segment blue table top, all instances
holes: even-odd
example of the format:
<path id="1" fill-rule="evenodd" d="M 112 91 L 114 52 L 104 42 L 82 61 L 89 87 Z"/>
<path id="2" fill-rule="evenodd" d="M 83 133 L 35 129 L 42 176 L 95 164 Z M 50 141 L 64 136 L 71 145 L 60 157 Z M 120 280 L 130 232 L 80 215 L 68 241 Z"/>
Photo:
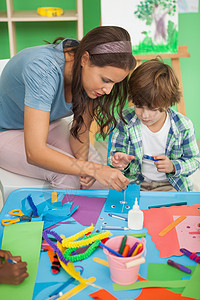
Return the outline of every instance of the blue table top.
<path id="1" fill-rule="evenodd" d="M 21 201 L 31 194 L 35 204 L 38 204 L 51 198 L 51 194 L 53 191 L 57 192 L 58 197 L 58 201 L 62 201 L 63 197 L 67 194 L 71 194 L 95 197 L 107 197 L 109 191 L 103 190 L 99 191 L 93 190 L 89 190 L 41 189 L 18 189 L 10 194 L 0 214 L 0 222 L 10 210 L 17 208 L 22 209 L 21 205 Z M 110 278 L 110 271 L 108 267 L 99 264 L 93 261 L 94 256 L 107 260 L 106 256 L 101 248 L 98 247 L 89 258 L 79 262 L 74 263 L 75 266 L 80 265 L 84 267 L 83 278 L 88 278 L 92 276 L 96 277 L 95 284 L 107 290 L 112 294 L 119 299 L 134 299 L 140 294 L 141 289 L 129 291 L 113 291 L 112 285 L 113 281 Z M 38 270 L 33 297 L 34 300 L 40 300 L 47 299 L 50 293 L 53 291 L 63 283 L 69 279 L 69 276 L 62 268 L 60 273 L 54 276 L 51 272 L 49 259 L 47 252 L 41 252 Z M 166 192 L 140 192 L 140 209 L 146 209 L 151 205 L 155 205 L 177 203 L 186 201 L 188 205 L 196 204 L 200 204 L 200 193 L 188 193 Z M 139 272 L 142 277 L 147 278 L 148 263 L 167 263 L 168 258 L 161 258 L 149 234 L 147 234 L 147 229 L 143 227 L 143 230 L 137 231 L 130 230 L 124 231 L 115 230 L 111 231 L 114 236 L 144 232 L 146 233 L 146 245 L 147 251 L 145 259 L 145 263 L 140 266 Z M 102 225 L 121 226 L 127 227 L 127 222 L 125 221 L 109 217 L 103 208 L 102 210 L 95 228 L 100 229 Z M 63 234 L 67 237 L 75 234 L 83 230 L 85 227 L 76 222 L 71 224 L 61 225 L 53 229 L 55 231 L 59 234 Z M 79 293 L 72 297 L 74 299 L 82 299 L 86 300 L 92 298 L 88 295 L 98 290 L 96 288 L 89 286 Z M 194 266 L 197 264 L 184 255 L 182 256 L 171 256 L 170 259 L 174 259 L 179 263 L 185 265 Z M 75 282 L 63 290 L 64 293 L 73 288 L 79 283 Z M 3 233 L 3 226 L 0 224 L 0 242 L 1 244 Z M 72 217 L 67 220 L 73 220 Z"/>

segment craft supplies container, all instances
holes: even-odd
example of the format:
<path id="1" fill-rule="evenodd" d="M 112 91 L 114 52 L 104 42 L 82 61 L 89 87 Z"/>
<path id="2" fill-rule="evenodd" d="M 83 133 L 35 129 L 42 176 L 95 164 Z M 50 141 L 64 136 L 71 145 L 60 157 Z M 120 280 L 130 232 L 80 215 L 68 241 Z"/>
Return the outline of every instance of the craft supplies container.
<path id="1" fill-rule="evenodd" d="M 135 200 L 135 204 L 134 204 L 132 209 L 128 211 L 128 227 L 133 230 L 141 230 L 143 227 L 144 217 L 142 209 L 141 211 L 138 204 L 137 197 Z"/>
<path id="2" fill-rule="evenodd" d="M 116 256 L 111 253 L 106 249 L 102 249 L 107 256 L 109 266 L 110 270 L 110 274 L 111 278 L 114 282 L 122 285 L 126 285 L 131 284 L 137 281 L 140 265 L 139 265 L 129 268 L 126 267 L 126 263 L 127 263 L 142 257 L 143 254 L 146 254 L 146 249 L 145 245 L 146 241 L 143 237 L 141 240 L 131 236 L 127 236 L 126 244 L 128 244 L 131 248 L 136 242 L 141 243 L 142 243 L 143 247 L 143 250 L 138 254 L 134 256 L 128 257 L 120 257 Z M 114 250 L 118 252 L 123 238 L 123 236 L 118 236 L 116 237 L 111 238 L 107 241 L 106 241 L 105 245 Z"/>

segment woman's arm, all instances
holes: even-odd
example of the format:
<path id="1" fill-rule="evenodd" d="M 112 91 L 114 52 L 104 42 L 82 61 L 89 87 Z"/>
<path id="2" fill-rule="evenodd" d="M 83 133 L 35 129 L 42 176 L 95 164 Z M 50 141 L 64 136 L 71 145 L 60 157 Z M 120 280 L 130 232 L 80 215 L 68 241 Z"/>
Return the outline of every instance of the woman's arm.
<path id="1" fill-rule="evenodd" d="M 101 183 L 109 188 L 112 188 L 117 190 L 121 190 L 126 188 L 129 182 L 129 180 L 124 176 L 123 176 L 119 170 L 114 170 L 108 166 L 104 166 L 100 164 L 90 162 L 79 159 L 72 158 L 64 154 L 52 149 L 48 147 L 46 142 L 47 140 L 49 129 L 49 121 L 50 113 L 25 106 L 24 117 L 24 127 L 25 143 L 25 147 L 27 158 L 28 163 L 56 172 L 66 174 L 81 176 L 85 176 L 87 175 L 93 177 Z"/>
<path id="2" fill-rule="evenodd" d="M 90 107 L 84 112 L 83 117 L 84 124 L 83 125 L 79 132 L 79 134 L 80 142 L 79 140 L 75 138 L 70 134 L 70 139 L 69 137 L 70 145 L 71 149 L 77 159 L 85 160 L 86 161 L 88 160 L 89 146 L 90 143 L 89 138 L 89 132 L 92 121 L 92 103 L 91 101 Z"/>

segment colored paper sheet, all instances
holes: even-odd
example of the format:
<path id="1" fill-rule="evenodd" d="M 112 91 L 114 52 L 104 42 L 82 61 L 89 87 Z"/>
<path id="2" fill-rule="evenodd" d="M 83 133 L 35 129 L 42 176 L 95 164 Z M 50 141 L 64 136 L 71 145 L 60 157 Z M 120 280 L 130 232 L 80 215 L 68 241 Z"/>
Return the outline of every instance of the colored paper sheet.
<path id="1" fill-rule="evenodd" d="M 110 293 L 104 289 L 101 289 L 93 293 L 89 294 L 90 297 L 96 300 L 117 300 L 117 298 Z"/>
<path id="2" fill-rule="evenodd" d="M 75 211 L 74 215 L 73 213 L 73 218 L 82 225 L 85 226 L 89 226 L 92 224 L 95 226 L 102 209 L 104 205 L 106 199 L 105 198 L 95 197 L 91 197 L 75 195 L 70 195 L 66 194 L 63 199 L 62 202 L 63 204 L 69 202 L 73 202 L 73 206 L 79 206 L 79 209 Z"/>
<path id="3" fill-rule="evenodd" d="M 196 299 L 200 299 L 200 286 L 199 282 L 200 276 L 200 264 L 197 264 L 196 268 L 191 278 L 188 282 L 182 294 L 182 296 L 188 297 L 192 297 Z"/>
<path id="4" fill-rule="evenodd" d="M 168 280 L 166 281 L 173 280 L 181 280 L 183 276 L 186 276 L 187 274 L 167 264 L 157 263 L 149 263 L 148 266 L 147 280 L 158 280 L 162 281 Z M 175 287 L 177 288 L 170 288 L 170 290 L 177 293 L 181 293 L 183 292 L 183 288 L 179 288 Z M 192 270 L 192 274 L 191 272 L 192 275 L 195 269 L 195 266 L 185 266 Z M 190 279 L 191 276 L 187 276 L 186 280 Z"/>
<path id="5" fill-rule="evenodd" d="M 20 285 L 8 285 L 4 284 L 0 285 L 0 291 L 1 299 L 11 299 L 20 300 L 22 299 L 31 300 L 32 298 L 35 282 L 39 260 L 40 254 L 42 235 L 43 226 L 43 222 L 29 222 L 25 223 L 21 223 L 5 226 L 4 231 L 2 243 L 2 249 L 7 250 L 11 252 L 13 256 L 21 256 L 22 260 L 23 261 L 27 262 L 27 272 L 29 273 L 29 277 L 24 280 Z"/>
<path id="6" fill-rule="evenodd" d="M 151 281 L 147 280 L 149 281 L 138 281 L 134 283 L 127 285 L 122 285 L 114 283 L 113 282 L 113 287 L 114 291 L 129 290 L 133 290 L 142 288 L 155 287 L 163 287 L 167 288 L 171 287 L 175 288 L 176 287 L 185 287 L 187 283 L 187 281 L 180 280 L 172 281 Z"/>
<path id="7" fill-rule="evenodd" d="M 197 208 L 200 208 L 200 204 L 196 204 L 192 205 L 174 206 L 168 207 L 154 208 L 143 210 L 144 214 L 144 225 L 147 229 L 147 231 L 151 236 L 152 241 L 155 243 L 155 247 L 159 250 L 159 255 L 164 258 L 175 255 L 179 256 L 184 254 L 179 251 L 180 247 L 177 236 L 176 227 L 170 231 L 164 236 L 160 237 L 159 234 L 161 231 L 174 221 L 173 216 L 183 215 L 190 216 L 200 216 L 200 210 Z"/>
<path id="8" fill-rule="evenodd" d="M 181 294 L 174 293 L 164 288 L 155 288 L 152 287 L 148 288 L 142 289 L 141 293 L 135 300 L 173 300 L 190 300 L 194 299 L 189 297 L 185 297 L 181 296 Z M 139 280 L 141 281 L 146 280 L 140 276 L 139 275 Z"/>
<path id="9" fill-rule="evenodd" d="M 200 234 L 190 234 L 190 232 L 197 232 L 198 229 L 196 225 L 200 223 L 200 216 L 187 216 L 186 219 L 176 226 L 176 230 L 179 244 L 180 248 L 184 248 L 192 252 L 199 252 L 200 250 Z M 180 216 L 173 216 L 173 219 L 175 220 Z"/>
<path id="10" fill-rule="evenodd" d="M 131 185 L 128 185 L 127 189 L 123 191 L 118 191 L 111 189 L 110 188 L 109 193 L 106 202 L 104 211 L 106 212 L 115 213 L 128 213 L 128 212 L 132 207 L 135 201 L 135 198 L 137 198 L 139 204 L 140 194 L 140 185 L 133 184 L 129 184 Z"/>

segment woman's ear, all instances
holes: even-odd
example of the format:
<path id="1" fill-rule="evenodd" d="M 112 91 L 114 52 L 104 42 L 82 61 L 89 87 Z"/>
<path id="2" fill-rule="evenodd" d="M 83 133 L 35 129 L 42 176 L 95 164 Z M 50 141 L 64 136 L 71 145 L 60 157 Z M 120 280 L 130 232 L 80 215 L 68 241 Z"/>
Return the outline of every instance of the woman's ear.
<path id="1" fill-rule="evenodd" d="M 81 61 L 81 66 L 84 67 L 87 63 L 88 65 L 89 60 L 90 62 L 90 57 L 88 52 L 86 50 L 85 52 L 82 56 Z"/>

